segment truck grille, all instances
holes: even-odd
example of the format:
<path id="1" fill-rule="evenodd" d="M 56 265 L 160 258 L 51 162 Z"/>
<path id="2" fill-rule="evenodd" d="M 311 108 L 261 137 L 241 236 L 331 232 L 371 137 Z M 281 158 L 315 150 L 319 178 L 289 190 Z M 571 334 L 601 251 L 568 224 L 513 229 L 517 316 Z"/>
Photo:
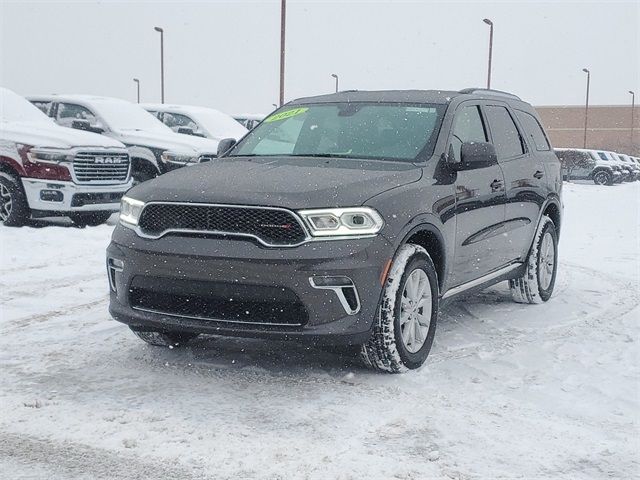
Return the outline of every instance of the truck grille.
<path id="1" fill-rule="evenodd" d="M 121 183 L 125 182 L 128 176 L 130 160 L 128 153 L 112 152 L 78 152 L 74 158 L 73 167 L 75 178 L 78 183 L 98 183 L 102 184 Z"/>
<path id="2" fill-rule="evenodd" d="M 283 209 L 218 205 L 187 204 L 173 203 L 151 203 L 144 207 L 139 222 L 139 226 L 143 233 L 152 237 L 159 237 L 168 232 L 180 232 L 238 236 L 251 236 L 267 246 L 279 246 L 296 245 L 305 240 L 306 236 L 304 229 L 292 212 Z"/>

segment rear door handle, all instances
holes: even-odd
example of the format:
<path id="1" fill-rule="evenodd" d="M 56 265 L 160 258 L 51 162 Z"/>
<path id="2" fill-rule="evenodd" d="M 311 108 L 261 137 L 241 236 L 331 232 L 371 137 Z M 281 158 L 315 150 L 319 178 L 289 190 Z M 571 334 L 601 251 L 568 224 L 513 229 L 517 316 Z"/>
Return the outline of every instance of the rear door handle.
<path id="1" fill-rule="evenodd" d="M 537 179 L 539 179 L 543 178 L 544 174 L 544 172 L 539 170 L 535 172 L 533 176 Z"/>
<path id="2" fill-rule="evenodd" d="M 490 186 L 493 191 L 496 191 L 502 189 L 503 185 L 503 182 L 500 180 L 496 179 L 492 182 L 491 182 Z"/>

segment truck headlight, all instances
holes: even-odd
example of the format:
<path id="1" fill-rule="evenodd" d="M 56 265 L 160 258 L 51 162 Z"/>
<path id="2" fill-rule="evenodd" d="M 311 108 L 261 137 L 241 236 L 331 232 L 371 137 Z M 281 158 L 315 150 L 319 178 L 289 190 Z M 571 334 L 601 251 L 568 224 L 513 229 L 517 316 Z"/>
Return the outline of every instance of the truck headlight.
<path id="1" fill-rule="evenodd" d="M 137 226 L 139 218 L 145 205 L 145 203 L 139 200 L 134 199 L 126 196 L 123 196 L 121 200 L 120 213 L 119 219 L 122 224 L 126 226 Z"/>
<path id="2" fill-rule="evenodd" d="M 39 163 L 58 164 L 62 162 L 73 162 L 73 156 L 69 152 L 52 149 L 42 149 L 32 148 L 28 150 L 27 156 L 30 162 L 35 163 Z"/>
<path id="3" fill-rule="evenodd" d="M 382 229 L 384 222 L 379 213 L 373 209 L 368 207 L 353 207 L 351 208 L 339 208 L 323 209 L 303 210 L 298 212 L 305 222 L 309 229 L 311 234 L 315 237 L 348 236 L 367 235 L 375 235 Z"/>
<path id="4" fill-rule="evenodd" d="M 198 158 L 197 156 L 168 151 L 166 151 L 161 154 L 161 160 L 165 163 L 184 165 L 198 162 Z"/>

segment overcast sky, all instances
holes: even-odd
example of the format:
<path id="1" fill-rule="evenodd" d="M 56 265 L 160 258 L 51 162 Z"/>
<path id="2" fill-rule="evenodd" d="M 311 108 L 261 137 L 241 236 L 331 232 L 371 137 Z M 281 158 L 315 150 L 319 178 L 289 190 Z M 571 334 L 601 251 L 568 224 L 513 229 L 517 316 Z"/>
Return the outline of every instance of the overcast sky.
<path id="1" fill-rule="evenodd" d="M 340 75 L 340 89 L 458 89 L 486 84 L 489 27 L 481 21 L 488 16 L 495 23 L 493 87 L 514 92 L 535 105 L 583 104 L 585 88 L 584 66 L 592 71 L 591 101 L 595 104 L 629 104 L 629 89 L 640 93 L 640 1 L 557 2 L 506 2 L 356 1 L 320 1 L 288 0 L 287 17 L 286 99 L 330 92 L 335 88 L 331 72 Z M 143 102 L 159 102 L 160 94 L 159 34 L 152 29 L 155 25 L 165 28 L 166 102 L 211 106 L 230 113 L 270 111 L 278 99 L 280 0 L 122 2 L 108 1 L 0 1 L 0 84 L 22 94 L 55 93 L 91 93 L 135 100 L 134 76 L 141 79 Z"/>

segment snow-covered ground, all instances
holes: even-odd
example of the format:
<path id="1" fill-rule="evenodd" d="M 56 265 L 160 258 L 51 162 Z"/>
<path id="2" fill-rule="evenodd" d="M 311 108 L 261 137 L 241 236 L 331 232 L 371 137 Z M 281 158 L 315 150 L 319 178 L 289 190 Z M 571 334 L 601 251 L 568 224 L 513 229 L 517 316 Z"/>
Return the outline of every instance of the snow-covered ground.
<path id="1" fill-rule="evenodd" d="M 4 478 L 65 479 L 154 479 L 239 478 L 384 479 L 468 478 L 629 479 L 640 476 L 640 306 L 640 182 L 616 187 L 565 184 L 565 216 L 560 245 L 561 264 L 554 298 L 544 305 L 514 305 L 503 285 L 451 305 L 442 313 L 433 350 L 426 366 L 416 372 L 393 376 L 369 372 L 349 358 L 286 343 L 206 338 L 185 349 L 164 350 L 145 345 L 108 316 L 104 252 L 112 227 L 106 226 L 81 230 L 63 227 L 0 229 L 0 300 L 0 468 Z"/>

